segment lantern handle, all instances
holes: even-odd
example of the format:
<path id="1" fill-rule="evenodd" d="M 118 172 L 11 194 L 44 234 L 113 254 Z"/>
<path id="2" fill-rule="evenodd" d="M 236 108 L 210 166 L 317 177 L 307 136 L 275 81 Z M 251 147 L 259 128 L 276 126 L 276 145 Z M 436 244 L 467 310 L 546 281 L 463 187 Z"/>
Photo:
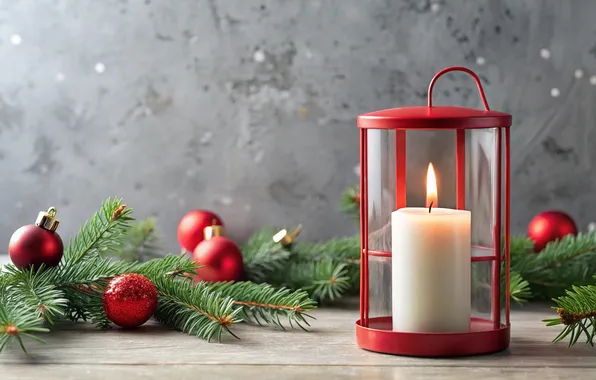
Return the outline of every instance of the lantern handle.
<path id="1" fill-rule="evenodd" d="M 478 76 L 471 70 L 465 67 L 457 66 L 452 66 L 444 69 L 438 72 L 432 79 L 429 85 L 428 94 L 428 107 L 432 107 L 432 91 L 436 81 L 442 75 L 452 71 L 462 71 L 467 73 L 473 77 L 475 81 L 482 100 L 484 106 L 487 111 L 491 110 L 488 105 L 482 85 Z"/>

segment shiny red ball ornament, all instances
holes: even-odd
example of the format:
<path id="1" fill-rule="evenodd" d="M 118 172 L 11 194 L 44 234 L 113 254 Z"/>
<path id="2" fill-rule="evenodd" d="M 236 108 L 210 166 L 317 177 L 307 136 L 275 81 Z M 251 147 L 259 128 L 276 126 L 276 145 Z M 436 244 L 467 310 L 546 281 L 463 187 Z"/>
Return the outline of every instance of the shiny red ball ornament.
<path id="1" fill-rule="evenodd" d="M 543 250 L 548 243 L 559 239 L 567 235 L 576 235 L 578 231 L 575 223 L 571 217 L 565 213 L 560 211 L 547 211 L 539 214 L 532 219 L 528 227 L 528 236 L 534 243 L 534 251 L 539 252 Z"/>
<path id="2" fill-rule="evenodd" d="M 63 242 L 56 230 L 59 224 L 59 220 L 55 218 L 56 213 L 56 209 L 52 207 L 46 212 L 40 212 L 35 224 L 27 225 L 20 228 L 14 232 L 9 242 L 8 251 L 12 263 L 18 268 L 27 268 L 32 267 L 37 270 L 43 263 L 48 267 L 53 267 L 58 265 L 63 255 Z"/>
<path id="3" fill-rule="evenodd" d="M 221 282 L 236 281 L 241 279 L 243 275 L 243 259 L 242 254 L 239 248 L 234 242 L 223 235 L 223 226 L 213 225 L 205 229 L 205 239 L 199 243 L 193 252 L 192 256 L 196 263 L 200 266 L 195 277 L 195 281 L 216 282 Z"/>
<path id="4" fill-rule="evenodd" d="M 180 245 L 188 252 L 193 252 L 196 247 L 204 238 L 204 229 L 212 225 L 218 225 L 223 226 L 223 221 L 219 216 L 212 212 L 205 210 L 193 210 L 184 215 L 179 224 L 177 230 L 177 237 Z"/>
<path id="5" fill-rule="evenodd" d="M 143 275 L 130 273 L 118 276 L 112 279 L 106 288 L 102 298 L 104 310 L 108 319 L 118 326 L 125 328 L 132 328 L 140 326 L 149 320 L 157 308 L 158 302 L 158 293 L 153 283 Z"/>

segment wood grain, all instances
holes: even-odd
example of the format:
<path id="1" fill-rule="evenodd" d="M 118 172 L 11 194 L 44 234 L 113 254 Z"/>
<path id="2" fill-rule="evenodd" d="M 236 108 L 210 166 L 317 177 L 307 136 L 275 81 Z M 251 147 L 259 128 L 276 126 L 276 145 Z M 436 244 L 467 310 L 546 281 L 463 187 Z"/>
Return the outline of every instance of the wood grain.
<path id="1" fill-rule="evenodd" d="M 44 380 L 52 379 L 69 380 L 141 379 L 146 380 L 158 379 L 195 380 L 199 379 L 234 380 L 303 380 L 368 379 L 381 380 L 385 379 L 396 380 L 422 379 L 443 380 L 465 380 L 469 379 L 496 380 L 505 379 L 509 380 L 534 379 L 546 380 L 563 379 L 592 379 L 595 371 L 591 368 L 573 368 L 562 371 L 552 368 L 542 368 L 529 370 L 525 368 L 471 368 L 459 367 L 455 368 L 429 367 L 335 366 L 284 366 L 274 365 L 266 367 L 255 365 L 221 366 L 217 365 L 135 366 L 127 366 L 109 365 L 97 366 L 89 365 L 49 365 L 42 368 L 23 365 L 0 367 L 0 379 L 39 380 L 42 374 Z"/>
<path id="2" fill-rule="evenodd" d="M 485 379 L 524 379 L 538 376 L 542 379 L 583 378 L 596 371 L 596 348 L 581 344 L 568 349 L 565 343 L 552 344 L 551 339 L 560 331 L 557 327 L 546 328 L 541 320 L 554 314 L 547 306 L 534 306 L 513 312 L 512 344 L 509 350 L 493 355 L 451 359 L 424 359 L 383 355 L 365 351 L 355 346 L 354 325 L 358 312 L 354 309 L 322 309 L 316 311 L 312 331 L 279 331 L 270 328 L 241 325 L 234 330 L 242 340 L 227 339 L 223 344 L 209 343 L 163 327 L 156 324 L 149 324 L 137 330 L 127 331 L 120 330 L 98 331 L 87 325 L 65 325 L 55 332 L 46 335 L 47 346 L 29 342 L 29 355 L 22 354 L 16 346 L 8 350 L 0 357 L 0 379 L 33 379 L 43 375 L 45 380 L 54 374 L 61 379 L 77 378 L 98 379 L 118 375 L 131 379 L 166 378 L 175 375 L 177 379 L 194 378 L 200 374 L 206 378 L 280 379 L 305 378 L 386 378 L 397 379 L 414 377 L 445 379 L 481 378 Z"/>

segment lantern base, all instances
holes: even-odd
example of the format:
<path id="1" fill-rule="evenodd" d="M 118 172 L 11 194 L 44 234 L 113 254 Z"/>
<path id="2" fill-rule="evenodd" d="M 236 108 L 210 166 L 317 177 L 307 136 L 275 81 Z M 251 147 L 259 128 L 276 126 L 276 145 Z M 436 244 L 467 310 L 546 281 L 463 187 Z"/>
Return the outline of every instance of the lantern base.
<path id="1" fill-rule="evenodd" d="M 362 326 L 360 319 L 356 323 L 356 336 L 358 345 L 362 348 L 371 351 L 389 354 L 420 357 L 445 357 L 468 356 L 493 353 L 507 349 L 510 341 L 510 327 L 501 323 L 501 328 L 495 329 L 491 320 L 476 318 L 471 319 L 471 332 L 453 333 L 420 333 L 400 332 L 392 330 L 392 316 L 381 317 L 369 318 L 368 323 L 369 327 Z"/>

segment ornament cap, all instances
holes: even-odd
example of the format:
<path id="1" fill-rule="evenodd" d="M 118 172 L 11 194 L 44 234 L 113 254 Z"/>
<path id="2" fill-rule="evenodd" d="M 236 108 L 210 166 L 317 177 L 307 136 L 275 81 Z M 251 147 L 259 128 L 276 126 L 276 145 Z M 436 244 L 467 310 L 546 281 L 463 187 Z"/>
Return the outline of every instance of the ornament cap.
<path id="1" fill-rule="evenodd" d="M 203 232 L 204 232 L 204 240 L 208 240 L 216 236 L 224 236 L 224 227 L 221 225 L 216 225 L 217 221 L 214 219 L 211 226 L 206 227 Z"/>
<path id="2" fill-rule="evenodd" d="M 57 229 L 60 222 L 59 220 L 55 218 L 57 212 L 55 207 L 50 207 L 47 211 L 43 211 L 39 212 L 35 225 L 42 228 L 52 232 Z"/>
<path id="3" fill-rule="evenodd" d="M 276 243 L 280 244 L 285 247 L 286 247 L 292 244 L 297 236 L 299 235 L 302 229 L 302 225 L 300 225 L 291 233 L 290 233 L 285 229 L 281 230 L 278 232 L 273 236 L 273 241 Z"/>

